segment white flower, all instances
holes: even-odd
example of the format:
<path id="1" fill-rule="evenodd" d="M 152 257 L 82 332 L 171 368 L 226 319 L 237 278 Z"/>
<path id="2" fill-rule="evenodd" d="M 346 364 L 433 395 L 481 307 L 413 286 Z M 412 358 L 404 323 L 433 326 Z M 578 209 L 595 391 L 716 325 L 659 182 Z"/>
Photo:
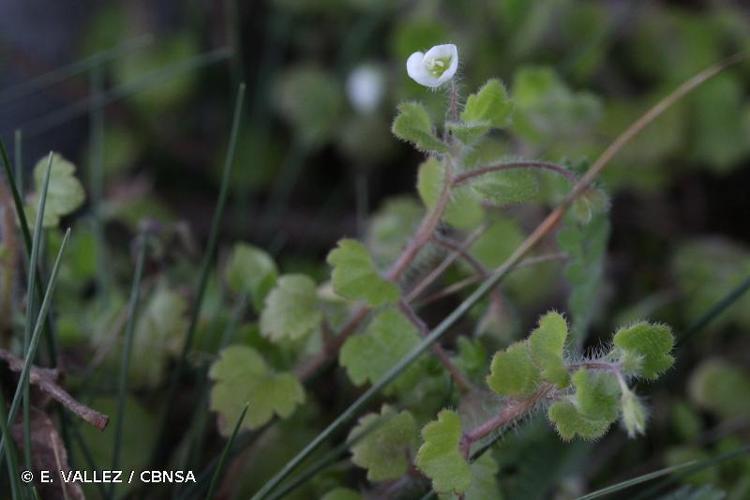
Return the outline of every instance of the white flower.
<path id="1" fill-rule="evenodd" d="M 445 44 L 432 47 L 426 53 L 418 52 L 413 53 L 407 60 L 407 72 L 410 77 L 418 83 L 427 87 L 436 88 L 449 81 L 455 75 L 458 65 L 458 53 L 456 45 L 452 44 Z"/>
<path id="2" fill-rule="evenodd" d="M 381 101 L 384 91 L 384 76 L 382 70 L 373 64 L 363 64 L 351 72 L 347 79 L 346 86 L 347 94 L 350 101 L 355 110 L 361 113 L 370 113 L 374 111 Z"/>

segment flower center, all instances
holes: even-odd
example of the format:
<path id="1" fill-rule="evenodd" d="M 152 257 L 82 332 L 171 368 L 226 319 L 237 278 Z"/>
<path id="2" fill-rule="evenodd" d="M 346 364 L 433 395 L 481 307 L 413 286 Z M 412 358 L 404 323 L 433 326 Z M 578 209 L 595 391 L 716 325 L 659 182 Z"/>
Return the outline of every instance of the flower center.
<path id="1" fill-rule="evenodd" d="M 446 57 L 436 57 L 425 60 L 424 64 L 428 72 L 434 77 L 439 77 L 450 67 L 450 63 L 452 58 L 450 56 Z"/>

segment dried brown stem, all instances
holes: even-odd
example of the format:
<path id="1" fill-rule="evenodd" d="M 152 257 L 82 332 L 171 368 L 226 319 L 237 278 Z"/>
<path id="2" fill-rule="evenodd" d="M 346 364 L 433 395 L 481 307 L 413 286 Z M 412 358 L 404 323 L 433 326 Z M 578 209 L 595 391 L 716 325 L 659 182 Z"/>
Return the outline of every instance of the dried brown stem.
<path id="1" fill-rule="evenodd" d="M 58 385 L 57 380 L 59 374 L 57 370 L 41 368 L 32 366 L 30 372 L 29 379 L 29 383 L 34 385 L 46 394 L 64 406 L 77 415 L 82 419 L 102 431 L 107 425 L 109 417 L 77 401 L 66 391 Z M 11 371 L 20 373 L 23 369 L 24 361 L 6 350 L 0 348 L 0 359 L 4 360 Z"/>

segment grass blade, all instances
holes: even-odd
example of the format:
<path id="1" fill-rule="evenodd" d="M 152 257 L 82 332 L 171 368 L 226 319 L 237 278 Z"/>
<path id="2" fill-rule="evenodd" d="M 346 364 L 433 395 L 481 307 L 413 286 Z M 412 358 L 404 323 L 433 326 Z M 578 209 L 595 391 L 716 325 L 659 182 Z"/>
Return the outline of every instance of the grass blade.
<path id="1" fill-rule="evenodd" d="M 18 384 L 16 388 L 7 419 L 8 425 L 12 425 L 14 419 L 21 401 L 21 396 L 28 386 L 30 369 L 37 349 L 41 334 L 42 328 L 48 313 L 57 279 L 61 259 L 70 237 L 70 228 L 68 228 L 62 241 L 51 274 L 37 318 L 28 351 L 26 353 Z"/>
<path id="2" fill-rule="evenodd" d="M 711 322 L 743 296 L 750 288 L 750 275 L 746 279 L 711 307 L 691 325 L 687 328 L 677 340 L 676 345 L 678 347 L 687 341 Z"/>
<path id="3" fill-rule="evenodd" d="M 4 454 L 0 454 L 0 456 L 7 457 L 9 466 L 8 471 L 12 497 L 14 500 L 18 498 L 19 488 L 19 482 L 18 484 L 19 474 L 17 460 L 17 453 L 11 436 L 9 432 L 9 428 L 7 423 L 6 406 L 4 396 L 0 390 L 0 432 L 2 432 L 2 438 L 4 450 Z"/>
<path id="4" fill-rule="evenodd" d="M 612 494 L 642 483 L 661 477 L 678 472 L 687 474 L 711 467 L 725 461 L 733 459 L 750 452 L 750 446 L 746 446 L 722 454 L 712 458 L 699 461 L 695 460 L 665 468 L 630 479 L 592 492 L 578 498 L 577 500 L 590 500 Z"/>
<path id="5" fill-rule="evenodd" d="M 49 185 L 53 155 L 50 151 L 43 181 L 42 188 L 37 206 L 31 252 L 28 263 L 28 272 L 26 302 L 27 306 L 27 315 L 25 325 L 23 343 L 23 355 L 27 356 L 30 344 L 33 324 L 32 319 L 35 309 L 34 297 L 36 281 L 36 274 L 41 244 L 44 215 Z M 23 399 L 23 424 L 24 446 L 24 456 L 27 469 L 31 469 L 31 442 L 30 419 L 30 394 L 28 385 L 24 388 Z M 32 355 L 31 362 L 35 359 Z"/>
<path id="6" fill-rule="evenodd" d="M 176 397 L 178 387 L 187 363 L 187 357 L 192 347 L 209 274 L 213 265 L 220 223 L 223 217 L 228 195 L 229 185 L 234 159 L 243 106 L 245 90 L 244 82 L 238 89 L 233 114 L 233 119 L 229 142 L 222 175 L 220 190 L 209 233 L 207 245 L 201 266 L 194 305 L 192 309 L 184 345 L 176 366 L 172 373 L 169 388 L 165 402 L 165 408 L 158 434 L 157 445 L 154 451 L 154 461 L 159 462 L 161 458 L 159 447 L 163 444 L 170 413 Z"/>
<path id="7" fill-rule="evenodd" d="M 135 273 L 130 296 L 125 334 L 125 347 L 122 354 L 118 387 L 118 400 L 115 419 L 114 440 L 112 462 L 112 470 L 119 470 L 125 410 L 125 405 L 127 397 L 127 382 L 132 351 L 135 324 L 140 297 L 141 285 L 147 248 L 147 235 L 143 234 L 139 239 L 139 249 L 136 264 Z M 117 483 L 113 483 L 110 488 L 108 497 L 112 499 Z"/>
<path id="8" fill-rule="evenodd" d="M 32 238 L 21 195 L 17 185 L 4 143 L 0 139 L 0 155 L 2 156 L 3 164 L 13 198 L 27 254 L 30 260 L 32 251 Z M 52 368 L 56 365 L 57 357 L 57 349 L 53 326 L 51 321 L 48 318 L 46 322 L 47 344 L 47 350 Z M 42 295 L 44 288 L 40 273 L 36 272 L 35 283 L 38 301 L 43 299 Z"/>
<path id="9" fill-rule="evenodd" d="M 228 455 L 229 451 L 232 447 L 249 406 L 250 405 L 246 404 L 234 428 L 232 433 L 223 450 L 217 466 L 211 480 L 207 494 L 205 498 L 209 500 L 213 499 L 214 490 L 223 470 L 224 464 Z"/>
<path id="10" fill-rule="evenodd" d="M 14 133 L 14 165 L 16 176 L 16 188 L 19 192 L 23 192 L 23 174 L 24 176 L 22 157 L 22 132 L 20 129 L 16 129 Z"/>
<path id="11" fill-rule="evenodd" d="M 89 96 L 70 105 L 29 121 L 21 125 L 27 137 L 32 137 L 51 129 L 88 112 L 91 107 L 95 105 L 104 106 L 146 90 L 178 76 L 227 59 L 231 54 L 227 48 L 222 48 L 185 59 L 163 68 L 149 72 L 143 77 L 132 82 L 124 83 L 97 98 Z"/>
<path id="12" fill-rule="evenodd" d="M 9 423 L 15 417 L 20 401 L 21 391 L 21 387 L 28 385 L 31 366 L 37 349 L 43 327 L 43 324 L 48 313 L 57 279 L 61 259 L 70 237 L 70 228 L 68 228 L 62 241 L 51 274 L 35 324 L 32 336 L 30 340 L 29 348 L 25 354 L 24 364 L 19 379 L 19 384 L 13 398 L 9 413 Z"/>
<path id="13" fill-rule="evenodd" d="M 7 88 L 0 93 L 0 106 L 12 101 L 32 94 L 84 72 L 107 61 L 114 60 L 126 54 L 145 47 L 153 41 L 153 36 L 147 34 L 124 42 L 119 45 L 97 53 L 68 65 L 56 69 L 25 81 L 20 84 Z"/>

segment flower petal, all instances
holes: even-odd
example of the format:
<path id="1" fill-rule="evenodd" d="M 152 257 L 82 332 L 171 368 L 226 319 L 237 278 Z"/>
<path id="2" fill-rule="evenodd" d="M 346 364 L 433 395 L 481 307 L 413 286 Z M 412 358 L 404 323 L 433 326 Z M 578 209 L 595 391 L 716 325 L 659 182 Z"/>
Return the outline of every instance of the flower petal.
<path id="1" fill-rule="evenodd" d="M 429 74 L 426 69 L 424 63 L 424 54 L 421 52 L 414 52 L 407 60 L 407 72 L 410 77 L 418 83 L 425 86 L 431 87 L 435 86 L 436 79 Z"/>

